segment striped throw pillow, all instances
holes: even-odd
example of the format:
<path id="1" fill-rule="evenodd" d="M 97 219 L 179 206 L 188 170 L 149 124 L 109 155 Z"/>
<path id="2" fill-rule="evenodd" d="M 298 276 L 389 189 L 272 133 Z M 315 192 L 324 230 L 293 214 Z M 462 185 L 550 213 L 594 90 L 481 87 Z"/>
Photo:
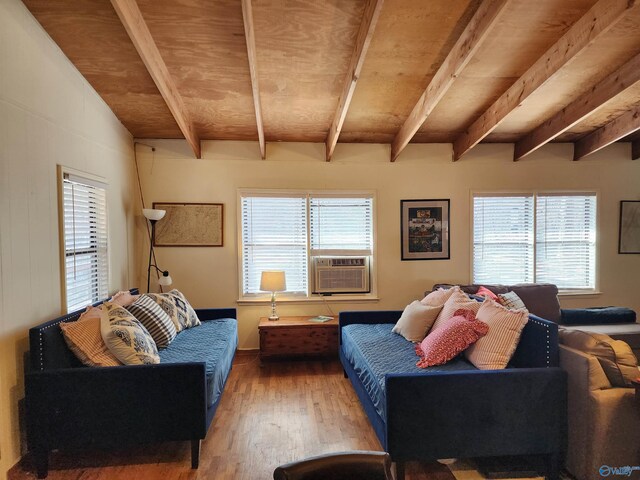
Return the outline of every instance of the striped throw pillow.
<path id="1" fill-rule="evenodd" d="M 482 304 L 476 315 L 476 319 L 486 323 L 489 327 L 488 333 L 465 351 L 466 358 L 480 370 L 504 369 L 507 365 L 516 349 L 522 330 L 528 321 L 528 313 L 527 309 L 511 310 L 490 299 L 486 299 Z"/>
<path id="2" fill-rule="evenodd" d="M 63 322 L 59 324 L 64 338 L 69 348 L 84 365 L 95 367 L 117 366 L 122 364 L 108 349 L 103 340 L 101 334 L 100 321 L 101 309 L 94 307 L 88 307 L 86 312 L 75 322 Z"/>
<path id="3" fill-rule="evenodd" d="M 148 295 L 145 294 L 140 296 L 133 304 L 125 307 L 149 332 L 156 344 L 158 348 L 166 348 L 175 338 L 177 334 L 176 328 L 170 317 L 154 299 Z"/>

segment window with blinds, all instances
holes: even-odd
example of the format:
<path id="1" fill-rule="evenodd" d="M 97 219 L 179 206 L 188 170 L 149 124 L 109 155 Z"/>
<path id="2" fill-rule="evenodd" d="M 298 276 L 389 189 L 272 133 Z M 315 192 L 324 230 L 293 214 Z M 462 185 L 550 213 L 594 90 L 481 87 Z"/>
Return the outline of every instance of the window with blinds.
<path id="1" fill-rule="evenodd" d="M 595 290 L 596 272 L 595 250 L 596 246 L 596 193 L 577 193 L 507 195 L 475 194 L 473 201 L 474 242 L 473 253 L 473 283 L 553 283 L 563 290 Z"/>
<path id="2" fill-rule="evenodd" d="M 242 296 L 263 293 L 259 290 L 261 273 L 266 270 L 284 270 L 286 275 L 287 294 L 306 296 L 309 291 L 309 265 L 311 256 L 341 256 L 350 255 L 371 256 L 373 251 L 373 195 L 364 195 L 309 193 L 266 193 L 245 191 L 240 194 L 241 212 Z"/>
<path id="3" fill-rule="evenodd" d="M 109 274 L 106 193 L 106 184 L 69 173 L 62 172 L 62 211 L 63 221 L 65 298 L 67 312 L 75 311 L 104 298 L 108 295 Z"/>
<path id="4" fill-rule="evenodd" d="M 473 259 L 474 283 L 488 283 L 509 284 L 534 282 L 534 271 L 533 196 L 521 195 L 523 196 L 474 196 L 473 228 L 474 240 Z"/>
<path id="5" fill-rule="evenodd" d="M 574 290 L 595 288 L 596 211 L 596 194 L 554 195 L 539 195 L 537 197 L 536 214 L 536 281 L 542 283 L 554 283 L 560 288 Z"/>

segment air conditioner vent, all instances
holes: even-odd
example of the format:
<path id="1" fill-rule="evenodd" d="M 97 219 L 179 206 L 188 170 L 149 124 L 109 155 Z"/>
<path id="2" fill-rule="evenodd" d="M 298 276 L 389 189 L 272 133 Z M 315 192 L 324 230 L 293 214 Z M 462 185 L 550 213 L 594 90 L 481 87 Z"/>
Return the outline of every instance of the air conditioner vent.
<path id="1" fill-rule="evenodd" d="M 369 284 L 369 257 L 314 257 L 313 261 L 314 275 L 314 288 L 313 293 L 366 293 L 370 291 Z"/>

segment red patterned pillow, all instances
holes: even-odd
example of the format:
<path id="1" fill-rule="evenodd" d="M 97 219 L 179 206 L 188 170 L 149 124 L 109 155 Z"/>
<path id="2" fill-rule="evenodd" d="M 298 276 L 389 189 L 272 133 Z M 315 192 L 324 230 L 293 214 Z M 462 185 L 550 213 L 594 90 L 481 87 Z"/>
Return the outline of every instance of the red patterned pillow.
<path id="1" fill-rule="evenodd" d="M 475 313 L 470 310 L 459 309 L 455 312 L 453 317 L 449 321 L 436 331 L 431 332 L 420 344 L 416 345 L 415 352 L 421 359 L 415 364 L 420 368 L 425 368 L 430 366 L 441 365 L 452 359 L 482 337 L 486 335 L 489 329 L 488 325 L 484 322 L 475 319 Z"/>
<path id="2" fill-rule="evenodd" d="M 476 293 L 476 295 L 490 298 L 493 300 L 498 301 L 498 296 L 493 292 L 487 288 L 483 286 L 481 286 Z"/>

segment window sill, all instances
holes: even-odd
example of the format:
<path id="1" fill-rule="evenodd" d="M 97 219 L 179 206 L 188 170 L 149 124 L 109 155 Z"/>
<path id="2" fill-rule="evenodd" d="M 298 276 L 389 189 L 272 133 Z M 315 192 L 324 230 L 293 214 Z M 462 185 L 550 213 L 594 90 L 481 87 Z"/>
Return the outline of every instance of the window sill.
<path id="1" fill-rule="evenodd" d="M 576 291 L 566 290 L 564 291 L 560 291 L 558 292 L 558 296 L 567 297 L 575 296 L 579 297 L 590 296 L 598 296 L 602 294 L 602 292 L 598 291 Z"/>
<path id="2" fill-rule="evenodd" d="M 285 298 L 277 297 L 276 300 L 277 304 L 298 304 L 321 303 L 358 303 L 377 302 L 381 299 L 374 294 L 368 295 L 341 295 L 319 296 L 292 298 Z M 241 298 L 237 300 L 237 305 L 269 305 L 271 302 L 270 298 Z"/>

